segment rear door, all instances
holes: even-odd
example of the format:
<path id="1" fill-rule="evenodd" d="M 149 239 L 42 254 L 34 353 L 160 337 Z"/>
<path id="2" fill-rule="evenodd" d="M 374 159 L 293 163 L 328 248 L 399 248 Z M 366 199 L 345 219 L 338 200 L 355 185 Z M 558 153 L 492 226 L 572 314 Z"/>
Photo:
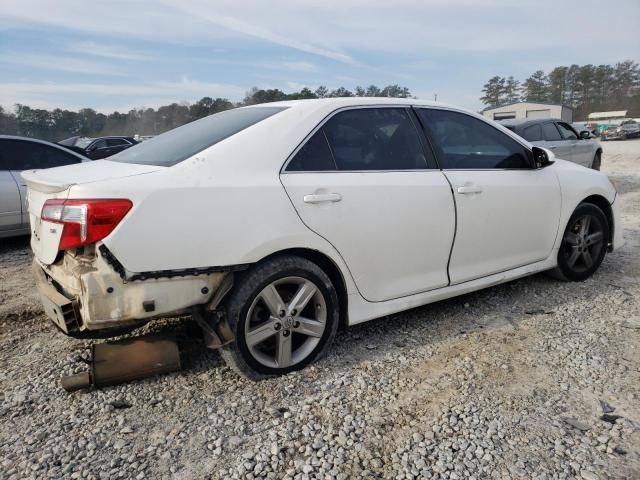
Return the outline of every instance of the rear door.
<path id="1" fill-rule="evenodd" d="M 534 169 L 528 149 L 511 137 L 484 121 L 465 113 L 445 109 L 419 108 L 419 113 L 423 126 L 435 149 L 438 161 L 453 188 L 457 212 L 457 229 L 449 266 L 450 284 L 457 284 L 540 261 L 550 255 L 556 236 L 560 214 L 560 190 L 557 178 L 551 168 Z"/>
<path id="2" fill-rule="evenodd" d="M 426 150 L 413 113 L 409 108 L 385 106 L 351 108 L 337 112 L 315 131 L 293 155 L 281 174 L 281 180 L 298 214 L 306 226 L 329 241 L 344 259 L 362 296 L 369 301 L 383 301 L 433 289 L 448 285 L 447 264 L 455 230 L 455 209 L 450 187 L 445 177 L 436 167 L 430 150 Z"/>
<path id="3" fill-rule="evenodd" d="M 87 156 L 94 160 L 105 158 L 111 155 L 111 151 L 106 139 L 100 139 L 95 141 L 87 147 Z"/>
<path id="4" fill-rule="evenodd" d="M 11 156 L 13 167 L 11 172 L 19 188 L 20 199 L 22 204 L 21 215 L 21 221 L 24 227 L 28 229 L 29 223 L 29 215 L 27 205 L 27 184 L 21 176 L 21 172 L 25 170 L 50 168 L 79 163 L 82 162 L 80 158 L 57 147 L 38 142 L 25 140 L 8 140 L 9 144 L 7 150 Z"/>
<path id="5" fill-rule="evenodd" d="M 563 122 L 556 122 L 556 125 L 559 130 L 564 141 L 567 142 L 572 150 L 571 156 L 571 160 L 583 166 L 590 168 L 593 162 L 593 151 L 591 141 L 579 139 L 578 133 L 568 124 Z"/>
<path id="6" fill-rule="evenodd" d="M 13 165 L 9 160 L 11 158 L 8 154 L 9 140 L 0 140 L 0 233 L 18 229 L 21 228 L 22 219 L 21 218 L 21 200 L 18 185 L 11 173 Z"/>
<path id="7" fill-rule="evenodd" d="M 108 155 L 109 156 L 113 155 L 131 146 L 131 143 L 124 139 L 120 138 L 115 138 L 111 139 L 107 139 L 107 143 Z"/>
<path id="8" fill-rule="evenodd" d="M 572 148 L 569 142 L 563 139 L 556 125 L 553 121 L 543 123 L 541 126 L 543 137 L 545 142 L 543 146 L 553 151 L 556 157 L 564 160 L 573 161 L 573 153 Z"/>

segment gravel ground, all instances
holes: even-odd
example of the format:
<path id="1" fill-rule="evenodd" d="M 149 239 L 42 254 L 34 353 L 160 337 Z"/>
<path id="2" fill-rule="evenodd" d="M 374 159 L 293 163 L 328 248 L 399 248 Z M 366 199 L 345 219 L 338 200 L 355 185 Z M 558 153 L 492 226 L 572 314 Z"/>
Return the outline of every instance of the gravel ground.
<path id="1" fill-rule="evenodd" d="M 30 257 L 26 239 L 2 240 L 0 252 L 0 478 L 177 478 L 425 478 L 442 479 L 525 478 L 640 479 L 640 141 L 606 142 L 603 168 L 615 181 L 623 201 L 626 247 L 608 256 L 597 275 L 583 283 L 561 283 L 539 275 L 343 330 L 326 358 L 307 370 L 255 384 L 238 377 L 223 364 L 217 353 L 203 350 L 189 322 L 155 322 L 145 330 L 177 329 L 184 353 L 182 372 L 101 390 L 68 394 L 59 387 L 59 375 L 85 369 L 78 359 L 90 344 L 58 335 L 42 316 L 29 271 Z"/>

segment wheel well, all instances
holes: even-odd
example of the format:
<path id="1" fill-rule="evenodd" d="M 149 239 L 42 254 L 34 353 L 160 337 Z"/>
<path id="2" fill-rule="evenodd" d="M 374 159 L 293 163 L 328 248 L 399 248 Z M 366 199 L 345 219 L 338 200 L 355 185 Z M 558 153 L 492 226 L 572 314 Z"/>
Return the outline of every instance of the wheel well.
<path id="1" fill-rule="evenodd" d="M 614 232 L 615 226 L 611 206 L 608 200 L 602 196 L 598 195 L 593 195 L 584 199 L 581 203 L 590 203 L 595 205 L 601 209 L 605 215 L 609 224 L 609 237 L 606 243 L 610 244 L 614 236 Z"/>
<path id="2" fill-rule="evenodd" d="M 305 248 L 293 248 L 276 252 L 260 260 L 263 261 L 276 255 L 280 255 L 287 254 L 300 256 L 318 265 L 329 277 L 336 290 L 338 297 L 340 313 L 340 326 L 344 327 L 348 326 L 348 298 L 345 281 L 341 271 L 332 259 L 319 251 Z"/>

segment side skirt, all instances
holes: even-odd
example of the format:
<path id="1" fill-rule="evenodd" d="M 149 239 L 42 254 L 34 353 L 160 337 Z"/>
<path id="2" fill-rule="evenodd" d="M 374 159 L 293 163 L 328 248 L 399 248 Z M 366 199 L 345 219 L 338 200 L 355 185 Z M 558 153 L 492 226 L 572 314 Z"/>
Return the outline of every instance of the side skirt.
<path id="1" fill-rule="evenodd" d="M 350 294 L 348 299 L 349 311 L 349 318 L 348 325 L 353 325 L 431 303 L 490 287 L 554 268 L 557 264 L 557 251 L 555 248 L 549 257 L 545 260 L 504 272 L 462 283 L 433 290 L 418 294 L 382 302 L 368 302 L 356 293 Z"/>

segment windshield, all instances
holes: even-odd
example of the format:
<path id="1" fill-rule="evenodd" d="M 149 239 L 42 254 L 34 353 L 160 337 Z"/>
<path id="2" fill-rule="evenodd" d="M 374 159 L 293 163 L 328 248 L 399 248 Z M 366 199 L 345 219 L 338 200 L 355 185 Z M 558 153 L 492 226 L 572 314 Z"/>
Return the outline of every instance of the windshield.
<path id="1" fill-rule="evenodd" d="M 224 111 L 192 122 L 169 131 L 125 150 L 109 158 L 109 161 L 162 166 L 172 166 L 221 141 L 273 115 L 286 109 L 288 107 L 265 107 L 261 106 L 240 108 Z"/>
<path id="2" fill-rule="evenodd" d="M 82 137 L 80 138 L 79 138 L 75 141 L 74 146 L 85 149 L 93 140 L 94 139 L 86 137 Z"/>

